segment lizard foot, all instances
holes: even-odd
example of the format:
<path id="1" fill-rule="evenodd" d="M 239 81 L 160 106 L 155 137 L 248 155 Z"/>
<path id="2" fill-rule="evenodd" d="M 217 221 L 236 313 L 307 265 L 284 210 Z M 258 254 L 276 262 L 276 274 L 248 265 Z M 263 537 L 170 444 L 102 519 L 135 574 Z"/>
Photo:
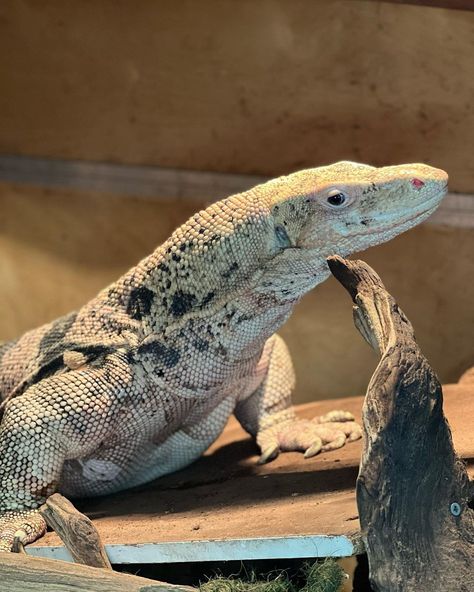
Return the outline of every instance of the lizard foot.
<path id="1" fill-rule="evenodd" d="M 46 522 L 37 510 L 20 510 L 18 511 L 8 511 L 0 514 L 0 551 L 18 551 L 22 545 L 32 542 L 41 536 L 46 530 Z"/>
<path id="2" fill-rule="evenodd" d="M 258 434 L 257 440 L 262 452 L 257 464 L 263 464 L 276 458 L 281 451 L 304 451 L 304 458 L 309 458 L 319 453 L 340 448 L 348 441 L 354 441 L 362 437 L 361 427 L 355 422 L 352 414 L 342 411 L 333 411 L 323 416 L 317 417 L 311 420 L 303 419 L 294 419 L 282 422 L 267 428 Z"/>

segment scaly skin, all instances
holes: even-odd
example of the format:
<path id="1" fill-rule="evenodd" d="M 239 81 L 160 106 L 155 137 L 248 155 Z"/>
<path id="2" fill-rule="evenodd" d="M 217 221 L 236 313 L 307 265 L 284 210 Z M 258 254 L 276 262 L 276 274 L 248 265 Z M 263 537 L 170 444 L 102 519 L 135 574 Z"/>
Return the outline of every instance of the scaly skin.
<path id="1" fill-rule="evenodd" d="M 344 162 L 282 177 L 211 205 L 188 220 L 157 250 L 77 312 L 32 331 L 0 348 L 0 387 L 4 413 L 0 429 L 0 549 L 9 551 L 15 538 L 28 543 L 43 533 L 44 523 L 36 510 L 56 489 L 71 497 L 100 495 L 141 484 L 183 467 L 199 457 L 221 432 L 232 412 L 262 448 L 262 463 L 276 456 L 280 450 L 304 450 L 307 457 L 360 437 L 360 430 L 350 415 L 339 411 L 313 421 L 297 419 L 291 405 L 294 377 L 290 356 L 282 339 L 275 334 L 302 296 L 330 275 L 325 258 L 335 253 L 344 256 L 388 240 L 428 218 L 446 192 L 447 174 L 421 164 L 379 168 Z"/>

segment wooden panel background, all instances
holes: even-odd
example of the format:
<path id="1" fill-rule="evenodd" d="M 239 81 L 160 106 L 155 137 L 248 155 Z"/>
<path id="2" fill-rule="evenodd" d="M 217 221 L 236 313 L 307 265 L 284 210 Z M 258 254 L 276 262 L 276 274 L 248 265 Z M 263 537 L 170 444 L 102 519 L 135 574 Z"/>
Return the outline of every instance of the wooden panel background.
<path id="1" fill-rule="evenodd" d="M 124 0 L 73 1 L 55 0 L 3 0 L 0 7 L 0 56 L 2 88 L 0 95 L 0 152 L 159 165 L 194 169 L 273 174 L 345 158 L 376 164 L 425 161 L 449 170 L 452 190 L 474 192 L 473 148 L 474 106 L 474 14 L 469 12 L 365 1 L 254 0 L 138 0 L 132 3 Z"/>
<path id="2" fill-rule="evenodd" d="M 276 174 L 346 158 L 377 164 L 424 161 L 449 170 L 452 190 L 474 193 L 474 65 L 474 13 L 365 1 L 269 0 L 179 0 L 96 0 L 3 0 L 0 6 L 0 153 L 140 164 L 239 173 Z M 207 202 L 174 200 L 162 194 L 160 201 L 88 191 L 31 188 L 0 183 L 0 339 L 7 339 L 80 305 L 165 239 L 175 226 Z M 474 361 L 473 302 L 474 250 L 474 229 L 442 229 L 426 225 L 366 254 L 415 324 L 421 344 L 444 382 L 452 382 Z M 377 360 L 353 329 L 347 295 L 330 280 L 304 299 L 283 332 L 294 355 L 298 378 L 297 401 L 362 393 Z"/>

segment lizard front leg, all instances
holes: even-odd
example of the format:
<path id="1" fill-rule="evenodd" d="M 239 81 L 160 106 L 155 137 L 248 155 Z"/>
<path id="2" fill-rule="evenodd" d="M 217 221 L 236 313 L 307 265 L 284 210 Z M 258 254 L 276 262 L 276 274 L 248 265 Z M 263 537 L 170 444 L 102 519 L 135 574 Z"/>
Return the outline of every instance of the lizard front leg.
<path id="1" fill-rule="evenodd" d="M 23 543 L 31 542 L 43 534 L 46 526 L 38 511 L 39 506 L 59 488 L 63 464 L 66 459 L 77 458 L 94 450 L 107 435 L 112 423 L 118 395 L 127 390 L 127 367 L 125 362 L 113 361 L 106 364 L 103 369 L 87 368 L 54 376 L 43 380 L 28 389 L 23 395 L 8 402 L 0 428 L 0 551 L 10 551 L 16 539 Z"/>
<path id="2" fill-rule="evenodd" d="M 65 455 L 65 444 L 48 426 L 48 418 L 35 399 L 26 395 L 8 403 L 2 422 L 0 432 L 0 551 L 10 551 L 16 539 L 24 544 L 33 541 L 44 533 L 46 524 L 36 509 L 45 501 L 46 497 L 55 491 L 60 475 L 62 460 Z M 25 408 L 25 402 L 30 403 Z"/>
<path id="3" fill-rule="evenodd" d="M 303 451 L 306 459 L 321 452 L 340 448 L 347 442 L 361 438 L 361 429 L 349 412 L 337 410 L 311 420 L 297 418 L 291 402 L 291 396 L 295 386 L 295 377 L 290 355 L 285 343 L 281 337 L 274 335 L 267 342 L 257 369 L 257 377 L 260 376 L 260 385 L 248 398 L 240 401 L 236 407 L 235 415 L 246 431 L 255 436 L 262 454 L 258 463 L 264 463 L 276 458 L 281 451 Z"/>

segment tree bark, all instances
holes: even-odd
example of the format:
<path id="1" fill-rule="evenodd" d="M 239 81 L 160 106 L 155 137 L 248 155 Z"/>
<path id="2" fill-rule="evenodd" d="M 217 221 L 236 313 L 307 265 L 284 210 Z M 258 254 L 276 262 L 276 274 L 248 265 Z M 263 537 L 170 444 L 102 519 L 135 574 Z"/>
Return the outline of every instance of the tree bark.
<path id="1" fill-rule="evenodd" d="M 370 345 L 380 353 L 381 359 L 369 384 L 363 407 L 364 446 L 357 486 L 357 500 L 362 531 L 369 561 L 371 585 L 376 592 L 441 591 L 472 592 L 474 588 L 474 512 L 468 507 L 471 491 L 465 466 L 455 453 L 448 424 L 443 413 L 443 395 L 440 383 L 415 341 L 413 327 L 373 270 L 362 261 L 348 261 L 336 256 L 327 261 L 332 272 L 353 298 L 355 325 Z"/>

